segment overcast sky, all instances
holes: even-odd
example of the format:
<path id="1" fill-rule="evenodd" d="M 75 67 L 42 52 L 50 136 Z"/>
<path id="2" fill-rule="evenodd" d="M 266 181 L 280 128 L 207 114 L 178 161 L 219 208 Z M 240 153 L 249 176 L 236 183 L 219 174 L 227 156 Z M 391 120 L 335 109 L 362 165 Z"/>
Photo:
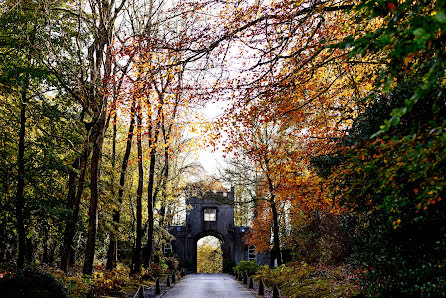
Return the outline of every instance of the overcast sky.
<path id="1" fill-rule="evenodd" d="M 209 174 L 214 175 L 218 175 L 218 167 L 224 167 L 225 163 L 222 150 L 219 148 L 208 147 L 205 149 L 199 150 L 197 153 L 197 160 Z M 214 120 L 223 113 L 224 109 L 227 105 L 227 103 L 221 102 L 211 103 L 207 104 L 205 108 L 201 111 L 207 121 L 212 121 Z M 216 152 L 212 152 L 214 148 Z M 221 139 L 217 142 L 220 143 Z"/>

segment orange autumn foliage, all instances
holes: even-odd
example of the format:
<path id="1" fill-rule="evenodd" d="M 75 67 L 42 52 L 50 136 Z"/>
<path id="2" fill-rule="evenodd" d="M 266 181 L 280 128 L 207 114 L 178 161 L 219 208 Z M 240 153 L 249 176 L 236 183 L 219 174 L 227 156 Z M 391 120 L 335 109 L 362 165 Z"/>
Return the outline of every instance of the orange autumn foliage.
<path id="1" fill-rule="evenodd" d="M 253 220 L 252 225 L 257 228 L 249 230 L 244 239 L 246 243 L 254 246 L 256 251 L 259 252 L 269 251 L 271 248 L 270 242 L 271 234 L 272 218 L 270 210 L 268 205 L 266 201 L 260 200 L 257 205 L 255 209 L 255 216 Z"/>
<path id="2" fill-rule="evenodd" d="M 225 81 L 218 81 L 211 96 L 231 97 L 231 105 L 218 121 L 216 137 L 227 137 L 225 152 L 235 159 L 250 159 L 261 178 L 258 182 L 257 196 L 268 201 L 270 206 L 263 204 L 260 211 L 274 213 L 273 208 L 277 208 L 278 215 L 271 214 L 272 219 L 282 216 L 288 202 L 297 210 L 308 212 L 315 210 L 332 213 L 342 212 L 338 201 L 327 194 L 324 179 L 314 171 L 311 162 L 314 158 L 332 153 L 339 149 L 339 142 L 359 112 L 356 99 L 364 98 L 372 88 L 373 74 L 377 64 L 373 55 L 360 61 L 347 57 L 349 50 L 333 49 L 329 46 L 341 41 L 352 32 L 353 19 L 346 9 L 352 2 L 329 1 L 325 2 L 311 1 L 305 4 L 294 1 L 273 1 L 261 5 L 255 4 L 232 7 L 230 2 L 226 4 L 221 24 L 209 30 L 220 30 L 221 39 L 212 45 L 218 48 L 228 39 L 237 46 L 237 53 L 228 49 L 225 55 L 244 61 L 240 72 Z M 265 229 L 277 229 L 266 216 L 254 220 L 251 236 L 247 238 L 248 243 L 266 249 L 271 240 L 271 233 L 265 233 Z M 228 58 L 217 51 L 216 59 L 224 65 L 229 63 Z M 280 232 L 275 231 L 274 239 Z"/>

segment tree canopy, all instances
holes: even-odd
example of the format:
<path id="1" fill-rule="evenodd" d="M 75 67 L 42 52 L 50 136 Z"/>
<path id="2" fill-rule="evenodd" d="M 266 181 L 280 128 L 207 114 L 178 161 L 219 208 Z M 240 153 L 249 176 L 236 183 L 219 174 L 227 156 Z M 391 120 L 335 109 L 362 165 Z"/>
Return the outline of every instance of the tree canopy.
<path id="1" fill-rule="evenodd" d="M 292 267 L 307 272 L 340 266 L 356 277 L 356 282 L 346 281 L 345 296 L 360 292 L 368 296 L 446 296 L 445 209 L 445 83 L 446 55 L 445 48 L 446 0 L 355 0 L 206 1 L 124 0 L 9 0 L 0 2 L 0 270 L 0 276 L 13 273 L 27 275 L 32 271 L 21 271 L 25 266 L 59 267 L 64 273 L 49 268 L 72 294 L 107 294 L 107 279 L 118 289 L 131 276 L 144 281 L 186 265 L 163 249 L 173 240 L 168 227 L 182 224 L 189 207 L 185 205 L 185 188 L 222 191 L 225 186 L 235 186 L 236 224 L 251 227 L 245 239 L 246 248 L 254 246 L 256 252 L 270 252 L 275 269 L 253 267 L 261 273 L 299 279 Z M 223 151 L 227 161 L 218 178 L 207 175 L 193 157 L 205 147 Z M 222 253 L 205 244 L 198 267 L 209 266 L 200 263 Z M 202 107 L 225 107 L 211 120 L 200 114 Z M 292 285 L 283 281 L 278 284 L 292 294 Z M 84 283 L 79 268 L 95 285 Z M 332 275 L 322 282 L 334 288 Z M 76 291 L 68 286 L 73 277 Z"/>

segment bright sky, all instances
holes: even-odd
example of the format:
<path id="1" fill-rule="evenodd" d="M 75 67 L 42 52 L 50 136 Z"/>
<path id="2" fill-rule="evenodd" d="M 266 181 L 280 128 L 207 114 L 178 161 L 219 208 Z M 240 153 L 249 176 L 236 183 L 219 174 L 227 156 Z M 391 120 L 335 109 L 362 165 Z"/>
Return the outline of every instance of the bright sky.
<path id="1" fill-rule="evenodd" d="M 212 148 L 208 147 L 208 148 L 201 150 L 197 151 L 197 160 L 209 174 L 214 175 L 218 175 L 218 168 L 224 167 L 225 163 L 223 156 L 223 153 L 220 148 Z M 223 113 L 224 109 L 227 105 L 227 103 L 221 102 L 211 103 L 207 104 L 205 108 L 201 111 L 204 116 L 206 121 L 211 121 Z"/>
<path id="2" fill-rule="evenodd" d="M 207 244 L 216 248 L 216 249 L 220 247 L 221 243 L 219 239 L 213 236 L 207 236 L 198 240 L 197 245 L 199 247 L 204 246 L 202 245 Z"/>
<path id="3" fill-rule="evenodd" d="M 198 154 L 199 154 L 198 160 L 197 161 L 201 164 L 208 174 L 218 176 L 218 168 L 224 167 L 224 159 L 223 159 L 221 151 L 212 152 L 212 148 L 208 148 L 205 150 L 200 150 Z"/>

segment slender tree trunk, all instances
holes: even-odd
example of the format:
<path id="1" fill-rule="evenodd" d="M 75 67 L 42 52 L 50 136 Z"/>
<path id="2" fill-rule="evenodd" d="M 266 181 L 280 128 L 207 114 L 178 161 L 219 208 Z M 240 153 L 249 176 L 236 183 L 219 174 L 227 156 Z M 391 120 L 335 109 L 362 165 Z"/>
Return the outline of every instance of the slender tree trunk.
<path id="1" fill-rule="evenodd" d="M 180 101 L 181 97 L 181 93 L 177 93 L 174 108 L 171 114 L 171 118 L 172 120 L 168 125 L 165 115 L 163 111 L 161 111 L 162 129 L 165 146 L 164 153 L 164 158 L 165 162 L 164 169 L 164 178 L 162 190 L 163 194 L 162 193 L 163 200 L 162 205 L 160 211 L 161 218 L 160 223 L 161 226 L 164 226 L 166 215 L 167 213 L 168 223 L 169 225 L 170 221 L 169 216 L 169 211 L 165 209 L 168 209 L 167 202 L 167 185 L 169 177 L 169 162 L 170 138 L 172 130 L 174 123 L 173 119 L 177 118 L 176 117 L 177 111 Z M 182 71 L 179 78 L 178 90 L 181 90 L 181 83 Z M 164 98 L 163 97 L 160 93 L 160 98 Z"/>
<path id="2" fill-rule="evenodd" d="M 142 147 L 141 130 L 142 124 L 141 109 L 139 105 L 137 115 L 137 128 L 138 126 L 137 135 L 138 163 L 138 181 L 136 209 L 136 237 L 133 258 L 132 262 L 133 264 L 131 274 L 138 273 L 141 271 L 141 249 L 143 232 L 142 227 L 142 204 L 143 186 L 144 178 L 142 153 Z"/>
<path id="3" fill-rule="evenodd" d="M 26 116 L 26 103 L 27 99 L 26 97 L 27 85 L 22 92 L 21 97 L 20 131 L 19 133 L 18 162 L 17 192 L 16 197 L 16 210 L 17 224 L 18 240 L 19 244 L 18 247 L 17 268 L 23 268 L 24 263 L 25 259 L 26 247 L 25 241 L 26 241 L 24 221 L 24 213 L 23 211 L 25 203 L 24 192 L 24 176 L 25 172 L 24 165 L 25 136 Z"/>
<path id="4" fill-rule="evenodd" d="M 69 252 L 69 266 L 74 266 L 76 261 L 76 252 L 74 246 L 71 246 L 71 248 Z"/>
<path id="5" fill-rule="evenodd" d="M 68 272 L 68 265 L 72 256 L 74 260 L 73 238 L 74 239 L 79 214 L 80 204 L 81 199 L 84 186 L 85 176 L 87 164 L 87 161 L 89 153 L 87 141 L 88 139 L 88 133 L 87 131 L 84 141 L 82 156 L 80 156 L 79 165 L 80 174 L 79 172 L 77 192 L 73 202 L 72 209 L 71 218 L 68 220 L 66 222 L 63 247 L 61 255 L 61 268 L 64 272 Z"/>
<path id="6" fill-rule="evenodd" d="M 112 151 L 112 167 L 111 180 L 112 194 L 112 198 L 115 199 L 115 175 L 114 173 L 116 165 L 116 148 L 117 126 L 117 119 L 116 108 L 113 123 Z M 116 261 L 117 263 L 117 257 L 116 255 L 117 249 L 116 232 L 110 232 L 110 239 L 109 248 L 107 253 L 107 257 L 106 270 L 112 270 Z M 113 221 L 116 222 L 116 209 L 114 209 L 113 216 Z M 110 118 L 110 114 L 106 123 L 107 128 Z"/>
<path id="7" fill-rule="evenodd" d="M 34 259 L 34 245 L 32 239 L 33 238 L 26 238 L 25 242 L 26 246 L 26 250 L 25 254 L 26 260 L 28 263 L 28 264 L 32 264 Z"/>
<path id="8" fill-rule="evenodd" d="M 144 258 L 144 267 L 149 269 L 153 251 L 153 244 L 154 222 L 154 209 L 153 211 L 154 203 L 154 197 L 153 193 L 154 181 L 155 168 L 156 156 L 156 151 L 155 147 L 157 140 L 157 133 L 156 131 L 152 133 L 152 123 L 149 129 L 149 137 L 151 137 L 154 133 L 155 135 L 153 142 L 151 140 L 149 141 L 150 155 L 149 175 L 148 180 L 148 230 L 147 249 Z"/>
<path id="9" fill-rule="evenodd" d="M 80 102 L 83 106 L 87 105 L 92 112 L 91 131 L 89 141 L 92 145 L 92 151 L 90 163 L 90 197 L 87 241 L 86 245 L 83 269 L 84 274 L 91 275 L 93 267 L 98 218 L 99 188 L 99 173 L 104 137 L 105 124 L 107 117 L 107 100 L 109 96 L 110 84 L 110 79 L 113 75 L 114 55 L 112 48 L 115 30 L 114 24 L 120 13 L 125 6 L 126 1 L 124 0 L 118 4 L 113 0 L 107 0 L 101 1 L 96 0 L 92 1 L 87 1 L 89 5 L 85 8 L 88 14 L 99 16 L 90 20 L 88 29 L 92 31 L 93 39 L 88 48 L 78 49 L 82 52 L 85 52 L 87 61 L 86 66 L 83 70 L 88 74 L 89 78 L 79 77 L 79 84 L 73 89 L 62 81 L 63 74 L 56 73 L 57 79 L 61 82 L 63 87 Z M 84 12 L 81 8 L 78 15 L 79 21 Z"/>
<path id="10" fill-rule="evenodd" d="M 282 263 L 281 250 L 280 245 L 279 232 L 278 211 L 277 213 L 276 203 L 274 199 L 274 196 L 271 197 L 270 203 L 272 211 L 273 219 L 273 257 L 278 260 L 277 261 L 277 265 L 281 265 Z"/>
<path id="11" fill-rule="evenodd" d="M 156 157 L 155 150 L 152 148 L 150 155 L 149 177 L 148 182 L 148 232 L 147 249 L 144 260 L 144 264 L 145 268 L 149 268 L 153 252 L 153 244 L 154 222 L 154 212 L 153 208 L 154 204 L 153 195 L 153 190 L 154 174 Z"/>
<path id="12" fill-rule="evenodd" d="M 76 190 L 77 175 L 76 171 L 72 170 L 69 174 L 68 186 L 67 203 L 67 208 L 71 211 L 65 220 L 66 224 L 64 235 L 64 239 L 62 244 L 60 247 L 60 251 L 61 261 L 60 266 L 62 270 L 67 271 L 68 267 L 68 260 L 70 252 L 71 246 L 69 239 L 69 234 L 67 233 L 71 226 L 67 223 L 71 223 L 71 219 L 75 208 Z M 82 159 L 82 155 L 76 159 L 72 167 L 79 170 L 81 165 Z"/>
<path id="13" fill-rule="evenodd" d="M 162 198 L 161 207 L 159 212 L 160 216 L 160 226 L 163 227 L 164 225 L 166 210 L 167 197 L 167 192 L 166 190 L 169 172 L 169 152 L 168 154 L 169 146 L 169 136 L 167 133 L 165 125 L 166 125 L 165 121 L 164 112 L 162 112 L 161 117 L 162 123 L 161 123 L 165 148 L 164 149 L 164 167 L 163 171 L 164 171 L 162 186 Z"/>
<path id="14" fill-rule="evenodd" d="M 119 210 L 122 203 L 122 199 L 124 191 L 125 181 L 126 174 L 130 155 L 132 146 L 132 141 L 134 132 L 135 120 L 135 104 L 136 100 L 134 98 L 132 102 L 131 113 L 131 118 L 126 146 L 126 150 L 123 159 L 121 169 L 119 190 L 118 193 L 118 208 L 114 210 L 113 219 L 114 223 L 118 226 L 120 219 L 120 212 Z M 115 232 L 112 236 L 110 243 L 108 251 L 107 264 L 106 266 L 107 270 L 111 270 L 115 267 L 114 260 L 116 259 L 117 243 L 116 235 Z"/>
<path id="15" fill-rule="evenodd" d="M 97 121 L 92 128 L 92 140 L 93 146 L 90 167 L 90 190 L 91 190 L 89 211 L 88 230 L 83 269 L 83 274 L 92 275 L 95 250 L 95 244 L 97 231 L 98 217 L 99 187 L 99 168 L 102 155 L 102 148 L 104 137 L 104 131 L 106 118 L 106 114 L 105 110 L 106 106 L 105 104 L 99 112 L 100 114 Z"/>
<path id="16" fill-rule="evenodd" d="M 270 201 L 269 199 L 271 210 L 272 210 L 273 220 L 273 251 L 272 258 L 277 260 L 277 265 L 281 265 L 282 261 L 280 243 L 279 225 L 277 208 L 275 200 L 274 189 L 273 183 L 270 177 L 269 176 L 267 177 L 270 195 Z"/>
<path id="17" fill-rule="evenodd" d="M 167 189 L 166 191 L 169 174 L 169 147 L 167 144 L 164 151 L 165 166 L 164 164 L 164 173 L 162 189 L 162 204 L 160 210 L 160 226 L 164 226 L 165 225 L 165 221 L 167 204 Z M 166 139 L 165 142 L 169 141 L 170 140 Z"/>
<path id="18" fill-rule="evenodd" d="M 97 26 L 94 23 L 96 36 L 93 43 L 88 50 L 88 58 L 90 65 L 90 89 L 89 102 L 92 106 L 95 115 L 92 129 L 91 142 L 93 144 L 91 161 L 90 166 L 90 189 L 91 193 L 90 198 L 88 227 L 88 231 L 83 270 L 83 274 L 92 275 L 93 269 L 98 219 L 99 187 L 99 171 L 102 154 L 106 119 L 107 119 L 107 94 L 101 94 L 101 89 L 105 91 L 109 90 L 109 80 L 112 76 L 113 56 L 112 50 L 114 23 L 119 12 L 124 6 L 125 1 L 121 1 L 121 5 L 115 5 L 115 1 L 90 1 L 90 6 L 99 16 Z"/>
<path id="19" fill-rule="evenodd" d="M 76 192 L 76 190 L 77 174 L 75 170 L 71 170 L 69 174 L 69 177 L 67 185 L 68 190 L 67 197 L 67 208 L 71 211 L 74 207 Z M 79 170 L 81 162 L 82 157 L 80 155 L 73 164 L 72 167 L 77 170 Z"/>

